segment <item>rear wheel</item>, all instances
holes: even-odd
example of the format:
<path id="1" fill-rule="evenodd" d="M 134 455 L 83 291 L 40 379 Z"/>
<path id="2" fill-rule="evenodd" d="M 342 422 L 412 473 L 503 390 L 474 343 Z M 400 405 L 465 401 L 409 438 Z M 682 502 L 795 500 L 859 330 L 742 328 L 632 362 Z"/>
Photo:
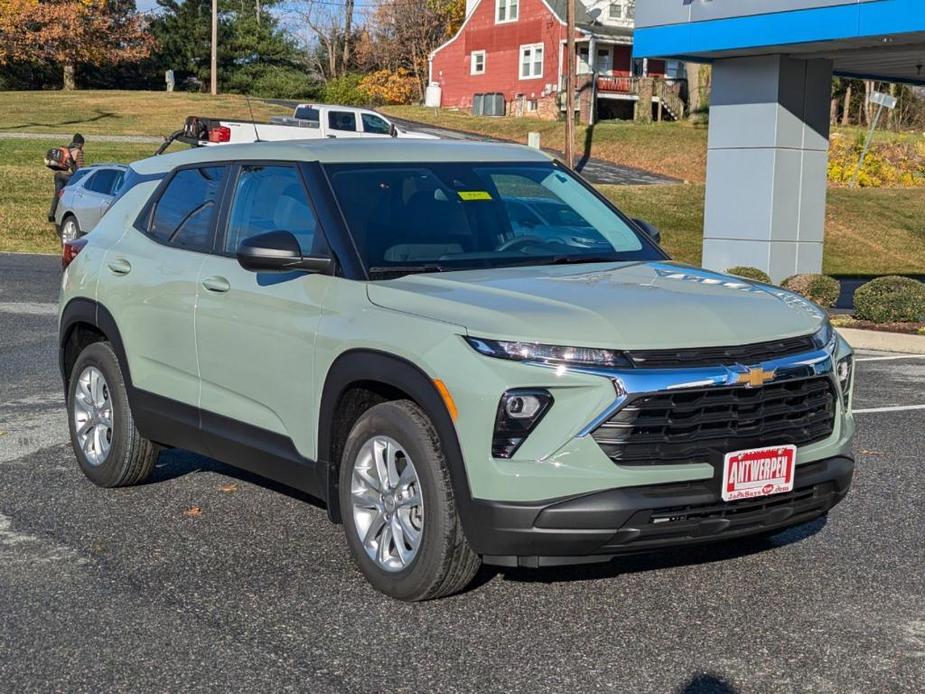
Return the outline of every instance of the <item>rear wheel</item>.
<path id="1" fill-rule="evenodd" d="M 77 239 L 82 234 L 77 219 L 72 215 L 67 215 L 64 219 L 61 226 L 60 231 L 61 240 L 62 244 Z"/>
<path id="2" fill-rule="evenodd" d="M 465 538 L 457 512 L 446 460 L 432 422 L 415 403 L 404 400 L 384 403 L 371 408 L 361 416 L 348 437 L 340 467 L 340 500 L 347 541 L 361 571 L 376 589 L 394 598 L 409 601 L 427 600 L 452 594 L 465 588 L 477 571 L 480 561 Z"/>
<path id="3" fill-rule="evenodd" d="M 128 486 L 142 482 L 154 468 L 159 452 L 157 446 L 141 436 L 135 426 L 129 405 L 124 380 L 118 360 L 110 345 L 105 342 L 97 342 L 86 347 L 79 355 L 71 372 L 68 394 L 68 416 L 71 442 L 82 471 L 92 482 L 103 487 Z"/>

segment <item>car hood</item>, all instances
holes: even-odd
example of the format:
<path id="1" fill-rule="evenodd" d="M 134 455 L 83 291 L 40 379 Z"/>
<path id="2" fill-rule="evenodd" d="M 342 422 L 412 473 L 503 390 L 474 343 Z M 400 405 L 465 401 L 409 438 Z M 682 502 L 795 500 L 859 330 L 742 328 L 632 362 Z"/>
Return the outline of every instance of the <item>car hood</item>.
<path id="1" fill-rule="evenodd" d="M 368 283 L 369 300 L 380 307 L 457 325 L 473 336 L 578 346 L 644 349 L 738 345 L 812 333 L 824 325 L 825 313 L 804 298 L 778 288 L 670 262 L 634 262 L 510 268 L 410 275 L 398 279 Z"/>

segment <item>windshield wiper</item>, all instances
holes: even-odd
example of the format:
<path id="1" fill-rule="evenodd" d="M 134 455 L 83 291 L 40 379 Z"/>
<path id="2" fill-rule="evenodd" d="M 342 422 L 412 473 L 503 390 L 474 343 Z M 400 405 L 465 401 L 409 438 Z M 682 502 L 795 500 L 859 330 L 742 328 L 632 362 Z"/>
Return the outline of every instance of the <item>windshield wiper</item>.
<path id="1" fill-rule="evenodd" d="M 442 272 L 446 269 L 442 265 L 436 264 L 423 264 L 419 265 L 374 266 L 368 269 L 368 273 L 371 275 L 375 274 L 398 275 L 422 273 Z"/>

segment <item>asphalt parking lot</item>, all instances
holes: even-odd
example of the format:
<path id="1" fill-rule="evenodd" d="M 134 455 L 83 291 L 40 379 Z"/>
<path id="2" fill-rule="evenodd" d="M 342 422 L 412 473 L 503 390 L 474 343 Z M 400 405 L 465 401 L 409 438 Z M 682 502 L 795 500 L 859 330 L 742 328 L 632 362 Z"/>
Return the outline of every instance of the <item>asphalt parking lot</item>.
<path id="1" fill-rule="evenodd" d="M 804 525 L 767 540 L 627 558 L 612 564 L 552 570 L 483 569 L 468 592 L 442 601 L 413 605 L 392 602 L 372 590 L 352 564 L 340 528 L 327 523 L 324 509 L 307 497 L 275 487 L 208 459 L 173 451 L 164 453 L 151 483 L 121 490 L 99 490 L 83 477 L 69 448 L 55 353 L 58 258 L 0 255 L 0 691 L 170 691 L 235 690 L 331 692 L 427 691 L 778 692 L 917 692 L 925 687 L 925 358 L 859 353 L 855 406 L 858 412 L 857 469 L 853 491 L 826 521 Z"/>

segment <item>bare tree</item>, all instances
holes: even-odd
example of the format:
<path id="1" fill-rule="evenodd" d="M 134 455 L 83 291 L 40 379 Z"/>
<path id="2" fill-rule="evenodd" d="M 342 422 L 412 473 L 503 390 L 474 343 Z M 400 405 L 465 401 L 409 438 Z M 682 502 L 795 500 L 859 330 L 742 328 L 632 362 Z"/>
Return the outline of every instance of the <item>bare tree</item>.
<path id="1" fill-rule="evenodd" d="M 330 79 L 341 75 L 349 70 L 351 57 L 351 47 L 354 31 L 355 0 L 345 0 L 343 7 L 334 4 L 329 0 L 294 0 L 287 5 L 289 15 L 309 29 L 319 50 L 315 54 L 315 61 L 318 71 L 326 78 Z"/>
<path id="2" fill-rule="evenodd" d="M 464 18 L 465 10 L 465 0 L 382 0 L 372 16 L 371 27 L 372 39 L 383 67 L 393 70 L 404 67 L 415 77 L 420 98 L 422 98 L 428 77 L 429 54 L 455 33 Z"/>

